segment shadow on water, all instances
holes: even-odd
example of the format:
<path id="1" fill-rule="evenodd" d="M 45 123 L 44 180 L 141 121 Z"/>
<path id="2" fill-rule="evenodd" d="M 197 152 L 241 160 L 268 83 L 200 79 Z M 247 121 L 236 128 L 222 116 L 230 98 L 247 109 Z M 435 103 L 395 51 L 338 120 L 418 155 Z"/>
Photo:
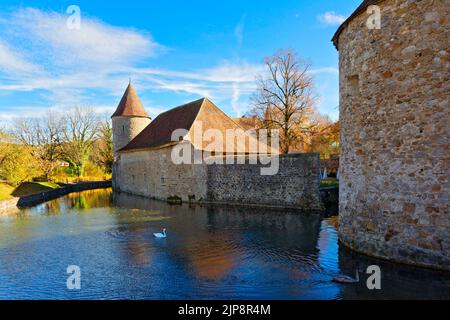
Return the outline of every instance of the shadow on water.
<path id="1" fill-rule="evenodd" d="M 336 219 L 332 211 L 321 213 L 303 213 L 257 208 L 176 205 L 123 194 L 114 194 L 108 189 L 72 194 L 23 211 L 18 216 L 0 218 L 0 298 L 7 299 L 29 298 L 82 299 L 103 298 L 152 299 L 332 299 L 449 298 L 449 275 L 393 264 L 353 253 L 339 246 L 335 227 Z M 357 285 L 342 285 L 331 282 L 332 277 L 340 273 L 353 275 L 356 269 L 364 270 L 371 264 L 380 265 L 382 272 L 382 290 L 374 292 L 367 289 L 365 282 L 367 275 L 361 274 L 363 281 Z M 80 266 L 82 274 L 82 290 L 72 291 L 66 289 L 66 267 L 74 264 Z M 167 227 L 168 239 L 155 239 L 151 234 Z"/>

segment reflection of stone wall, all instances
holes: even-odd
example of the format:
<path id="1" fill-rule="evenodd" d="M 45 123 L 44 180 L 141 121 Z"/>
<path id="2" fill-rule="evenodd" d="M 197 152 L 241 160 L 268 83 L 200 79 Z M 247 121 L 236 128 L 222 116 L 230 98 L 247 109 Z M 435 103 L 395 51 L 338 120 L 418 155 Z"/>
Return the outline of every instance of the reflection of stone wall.
<path id="1" fill-rule="evenodd" d="M 388 0 L 379 2 L 382 16 L 381 30 L 368 30 L 365 24 L 367 17 L 364 13 L 354 18 L 342 32 L 339 39 L 340 67 L 340 114 L 341 136 L 340 173 L 340 240 L 358 251 L 402 262 L 450 270 L 450 231 L 448 161 L 449 140 L 448 119 L 450 91 L 450 51 L 449 47 L 450 31 L 450 8 L 448 1 L 436 1 Z"/>
<path id="2" fill-rule="evenodd" d="M 217 165 L 196 164 L 192 165 L 177 165 L 172 162 L 171 157 L 172 148 L 168 147 L 156 150 L 146 150 L 131 152 L 121 152 L 114 167 L 114 190 L 163 200 L 175 196 L 185 201 L 224 202 L 226 203 L 292 207 L 307 209 L 322 209 L 319 192 L 319 154 L 292 154 L 280 157 L 279 172 L 275 175 L 261 175 L 260 168 L 268 165 L 239 164 Z"/>

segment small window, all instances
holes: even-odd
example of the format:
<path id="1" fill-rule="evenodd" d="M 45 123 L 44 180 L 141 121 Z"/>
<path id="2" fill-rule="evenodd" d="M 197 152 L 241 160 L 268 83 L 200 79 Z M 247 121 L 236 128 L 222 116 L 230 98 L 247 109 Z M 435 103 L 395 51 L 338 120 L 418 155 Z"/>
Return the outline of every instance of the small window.
<path id="1" fill-rule="evenodd" d="M 123 130 L 123 134 L 125 131 L 125 125 L 122 126 Z"/>

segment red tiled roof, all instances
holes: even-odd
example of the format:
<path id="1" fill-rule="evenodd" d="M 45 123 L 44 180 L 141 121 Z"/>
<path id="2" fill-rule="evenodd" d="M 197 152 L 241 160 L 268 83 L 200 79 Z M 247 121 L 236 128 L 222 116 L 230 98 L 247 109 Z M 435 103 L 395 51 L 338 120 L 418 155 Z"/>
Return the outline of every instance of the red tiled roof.
<path id="1" fill-rule="evenodd" d="M 130 82 L 121 99 L 117 108 L 112 117 L 119 116 L 124 116 L 145 117 L 150 118 L 143 106 L 133 86 Z"/>
<path id="2" fill-rule="evenodd" d="M 343 22 L 337 30 L 332 39 L 332 41 L 337 49 L 339 49 L 338 47 L 339 41 L 339 37 L 341 33 L 350 22 L 356 17 L 367 10 L 367 8 L 371 5 L 375 5 L 386 0 L 364 0 L 361 4 L 352 14 L 352 15 Z"/>
<path id="3" fill-rule="evenodd" d="M 123 151 L 135 149 L 158 147 L 172 142 L 172 132 L 177 129 L 184 129 L 189 130 L 191 127 L 205 99 L 203 98 L 175 108 L 158 115 L 141 133 L 140 133 L 126 146 L 119 151 Z"/>

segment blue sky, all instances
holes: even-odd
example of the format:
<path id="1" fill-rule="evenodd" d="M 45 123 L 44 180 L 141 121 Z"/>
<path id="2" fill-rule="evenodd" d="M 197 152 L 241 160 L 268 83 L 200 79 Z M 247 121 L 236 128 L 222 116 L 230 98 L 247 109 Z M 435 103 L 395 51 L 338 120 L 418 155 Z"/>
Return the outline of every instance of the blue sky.
<path id="1" fill-rule="evenodd" d="M 74 105 L 90 105 L 98 112 L 113 113 L 130 76 L 146 108 L 153 117 L 162 111 L 205 95 L 231 116 L 240 116 L 250 108 L 249 96 L 255 91 L 254 77 L 263 71 L 262 60 L 281 48 L 291 48 L 311 63 L 311 71 L 315 79 L 318 110 L 334 119 L 338 119 L 338 55 L 330 40 L 341 21 L 359 5 L 360 0 L 278 1 L 145 1 L 130 0 L 124 1 L 38 1 L 16 1 L 2 0 L 0 7 L 0 124 L 17 116 L 38 116 L 48 109 L 61 111 Z M 69 16 L 66 12 L 69 5 L 77 5 L 81 11 L 80 29 L 68 29 L 66 23 Z"/>

